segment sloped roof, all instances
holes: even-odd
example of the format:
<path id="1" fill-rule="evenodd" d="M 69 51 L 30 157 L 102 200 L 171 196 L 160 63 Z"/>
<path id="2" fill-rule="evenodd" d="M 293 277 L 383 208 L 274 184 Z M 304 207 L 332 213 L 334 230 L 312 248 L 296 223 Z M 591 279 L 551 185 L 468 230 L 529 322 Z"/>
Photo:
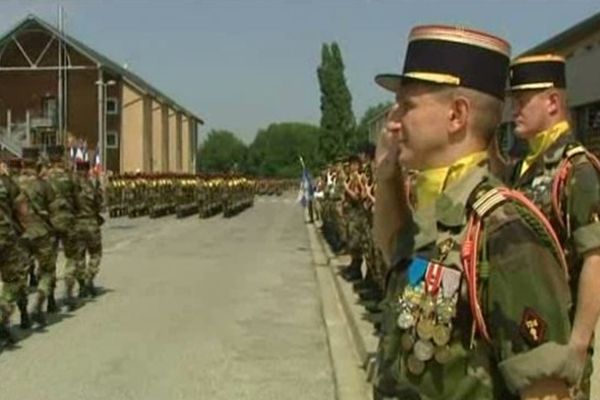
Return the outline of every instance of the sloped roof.
<path id="1" fill-rule="evenodd" d="M 571 43 L 582 39 L 593 33 L 600 31 L 600 12 L 599 12 L 569 28 L 525 52 L 520 56 L 530 55 L 538 53 L 553 52 Z"/>
<path id="2" fill-rule="evenodd" d="M 121 76 L 128 83 L 144 92 L 149 94 L 199 122 L 203 125 L 204 121 L 199 116 L 182 106 L 139 76 L 115 62 L 106 56 L 98 52 L 69 35 L 65 33 L 61 33 L 56 27 L 33 14 L 29 15 L 0 37 L 0 46 L 12 38 L 12 36 L 27 28 L 37 25 L 44 29 L 61 38 L 66 44 L 95 62 L 101 67 Z"/>

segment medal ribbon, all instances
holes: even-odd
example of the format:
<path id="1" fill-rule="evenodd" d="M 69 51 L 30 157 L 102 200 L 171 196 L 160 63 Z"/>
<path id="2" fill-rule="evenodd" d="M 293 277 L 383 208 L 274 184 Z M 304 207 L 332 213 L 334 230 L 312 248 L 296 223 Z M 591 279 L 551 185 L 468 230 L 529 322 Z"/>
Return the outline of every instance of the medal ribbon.
<path id="1" fill-rule="evenodd" d="M 435 296 L 438 292 L 441 286 L 444 268 L 439 264 L 431 261 L 428 265 L 427 271 L 425 277 L 425 288 L 426 292 L 430 294 Z"/>
<path id="2" fill-rule="evenodd" d="M 428 266 L 428 261 L 420 257 L 415 257 L 411 263 L 408 268 L 408 278 L 410 286 L 415 287 L 421 282 Z"/>

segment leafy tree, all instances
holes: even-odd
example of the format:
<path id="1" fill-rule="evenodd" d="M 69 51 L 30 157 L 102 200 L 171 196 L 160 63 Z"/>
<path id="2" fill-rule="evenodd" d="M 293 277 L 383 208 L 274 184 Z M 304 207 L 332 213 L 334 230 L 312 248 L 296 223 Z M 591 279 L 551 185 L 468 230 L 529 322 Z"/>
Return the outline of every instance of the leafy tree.
<path id="1" fill-rule="evenodd" d="M 322 158 L 329 161 L 341 155 L 347 154 L 350 148 L 354 146 L 356 121 L 352 109 L 352 97 L 347 84 L 344 72 L 344 65 L 341 51 L 337 43 L 333 42 L 331 45 L 323 44 L 321 51 L 321 63 L 317 69 L 317 73 L 321 94 L 321 132 L 319 138 L 319 145 Z"/>
<path id="2" fill-rule="evenodd" d="M 246 145 L 230 131 L 222 130 L 212 130 L 208 133 L 207 137 L 200 147 L 198 161 L 201 171 L 210 172 L 226 172 L 235 170 L 240 171 L 244 171 L 246 166 L 246 160 L 248 149 Z"/>
<path id="3" fill-rule="evenodd" d="M 307 166 L 316 170 L 321 166 L 318 150 L 320 128 L 309 124 L 292 122 L 275 123 L 259 131 L 249 149 L 247 161 L 247 171 L 258 176 L 273 176 L 293 178 L 300 176 L 302 170 L 299 157 L 302 156 Z"/>

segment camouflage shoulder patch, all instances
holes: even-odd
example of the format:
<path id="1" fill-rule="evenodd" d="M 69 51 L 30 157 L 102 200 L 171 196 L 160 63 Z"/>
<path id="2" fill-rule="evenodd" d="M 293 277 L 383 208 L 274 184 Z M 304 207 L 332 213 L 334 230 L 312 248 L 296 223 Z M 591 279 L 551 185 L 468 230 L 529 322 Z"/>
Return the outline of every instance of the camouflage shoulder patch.
<path id="1" fill-rule="evenodd" d="M 540 345 L 544 342 L 547 324 L 539 315 L 539 314 L 530 308 L 526 308 L 523 313 L 523 314 L 520 326 L 520 333 L 529 345 L 533 347 Z"/>

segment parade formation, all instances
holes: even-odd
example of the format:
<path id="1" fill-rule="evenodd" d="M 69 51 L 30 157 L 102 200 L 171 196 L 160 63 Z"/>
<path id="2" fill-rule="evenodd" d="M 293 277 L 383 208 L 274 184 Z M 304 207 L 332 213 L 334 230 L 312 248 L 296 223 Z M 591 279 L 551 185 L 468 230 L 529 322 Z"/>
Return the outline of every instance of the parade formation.
<path id="1" fill-rule="evenodd" d="M 308 229 L 330 247 L 331 252 L 350 261 L 335 271 L 336 283 L 348 284 L 365 309 L 377 340 L 369 389 L 373 400 L 591 400 L 595 331 L 600 315 L 600 157 L 582 143 L 570 115 L 566 58 L 554 52 L 514 56 L 509 41 L 484 31 L 451 25 L 418 25 L 409 30 L 402 71 L 376 75 L 373 83 L 394 98 L 385 112 L 385 124 L 378 136 L 335 147 L 331 156 L 311 157 L 315 165 L 306 165 L 302 155 L 297 154 L 303 168 L 298 202 L 308 208 Z M 108 220 L 139 219 L 232 218 L 255 206 L 256 196 L 278 197 L 298 187 L 298 180 L 250 176 L 236 171 L 266 171 L 231 162 L 230 172 L 202 172 L 192 156 L 160 168 L 113 173 L 99 168 L 84 159 L 71 157 L 64 145 L 40 145 L 22 148 L 22 155 L 0 160 L 0 349 L 13 347 L 18 341 L 15 331 L 48 326 L 48 314 L 73 312 L 103 291 L 96 278 L 103 270 L 103 228 Z M 275 307 L 253 313 L 241 294 L 236 300 L 248 307 L 234 316 L 236 329 L 278 318 L 282 309 Z M 528 145 L 524 153 L 500 153 L 499 130 L 509 117 L 512 135 Z M 266 244 L 296 232 L 298 228 L 270 222 L 262 216 L 255 217 L 269 226 Z M 269 286 L 263 276 L 258 276 L 260 294 L 271 300 L 280 292 L 291 296 L 280 280 Z M 249 238 L 236 231 L 212 242 L 226 243 Z M 246 245 L 261 263 L 270 255 L 257 252 L 255 242 Z M 297 257 L 308 247 L 294 243 L 287 254 Z M 152 155 L 144 154 L 140 166 L 153 168 Z M 141 124 L 144 138 L 154 134 L 143 125 L 153 117 L 150 112 Z M 191 116 L 173 116 L 180 137 L 182 121 Z M 237 218 L 250 229 L 261 230 L 244 219 L 250 211 Z M 142 99 L 144 110 L 152 110 L 154 99 Z M 196 268 L 195 248 L 186 262 Z M 179 221 L 176 226 L 192 237 L 187 225 Z M 291 168 L 272 173 L 288 176 L 296 171 Z M 249 279 L 245 276 L 232 287 L 238 290 Z M 288 348 L 293 342 L 274 337 Z M 218 220 L 233 231 L 240 227 Z M 243 264 L 248 257 L 240 257 L 233 267 Z M 261 358 L 255 350 L 247 358 Z M 263 251 L 273 253 L 277 243 Z M 170 108 L 164 108 L 167 123 Z M 319 134 L 333 132 L 324 127 Z M 284 264 L 278 272 L 288 273 Z M 310 171 L 319 173 L 313 181 Z"/>
<path id="2" fill-rule="evenodd" d="M 102 226 L 105 221 L 105 211 L 109 218 L 127 217 L 132 218 L 145 217 L 156 218 L 171 215 L 181 218 L 196 214 L 203 219 L 222 213 L 223 217 L 232 217 L 253 205 L 255 195 L 280 195 L 295 184 L 295 180 L 273 179 L 255 179 L 235 174 L 149 174 L 135 173 L 109 177 L 103 183 L 103 176 L 85 160 L 69 160 L 63 146 L 49 146 L 42 150 L 38 148 L 24 148 L 22 157 L 10 159 L 0 164 L 0 205 L 1 215 L 0 234 L 2 257 L 0 261 L 0 275 L 2 286 L 0 296 L 0 345 L 13 345 L 17 340 L 10 327 L 10 319 L 16 307 L 19 312 L 21 329 L 27 330 L 36 325 L 42 327 L 47 324 L 47 314 L 60 313 L 62 306 L 70 313 L 80 307 L 86 299 L 98 295 L 95 279 L 99 272 L 102 256 Z M 64 254 L 64 297 L 57 300 L 57 261 L 61 248 Z M 29 300 L 32 290 L 34 300 L 30 310 Z"/>
<path id="3" fill-rule="evenodd" d="M 410 32 L 403 73 L 377 75 L 375 83 L 395 94 L 397 100 L 388 112 L 386 126 L 379 139 L 377 153 L 370 146 L 356 155 L 331 164 L 316 182 L 323 235 L 336 254 L 348 254 L 352 261 L 339 272 L 353 286 L 374 317 L 379 339 L 373 383 L 374 399 L 589 399 L 595 327 L 600 313 L 598 268 L 600 264 L 600 160 L 577 140 L 569 120 L 566 92 L 565 58 L 550 53 L 510 59 L 510 44 L 488 33 L 449 26 L 418 26 Z M 529 153 L 522 158 L 506 159 L 497 152 L 496 135 L 505 97 L 511 99 L 516 135 L 529 142 Z"/>

